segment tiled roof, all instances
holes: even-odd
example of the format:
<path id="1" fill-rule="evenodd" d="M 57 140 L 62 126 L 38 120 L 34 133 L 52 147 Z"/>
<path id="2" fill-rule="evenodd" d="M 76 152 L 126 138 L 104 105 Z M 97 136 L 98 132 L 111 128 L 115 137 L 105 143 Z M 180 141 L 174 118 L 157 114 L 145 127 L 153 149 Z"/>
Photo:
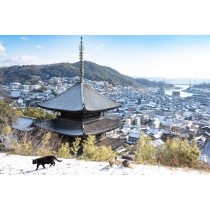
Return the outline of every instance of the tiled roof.
<path id="1" fill-rule="evenodd" d="M 127 140 L 122 140 L 118 138 L 111 138 L 107 137 L 99 141 L 94 145 L 99 146 L 112 146 L 110 147 L 114 150 L 118 148 L 127 142 L 125 141 Z"/>
<path id="2" fill-rule="evenodd" d="M 35 123 L 35 126 L 45 129 L 50 130 L 54 132 L 68 136 L 77 136 L 94 135 L 103 133 L 112 130 L 121 126 L 121 122 L 118 120 L 114 120 L 105 118 L 101 118 L 93 120 L 83 121 L 76 121 L 68 119 L 61 118 L 57 118 L 55 119 L 46 121 L 39 123 Z"/>
<path id="3" fill-rule="evenodd" d="M 90 112 L 108 110 L 114 109 L 121 106 L 121 104 L 113 101 L 105 97 L 94 90 L 89 86 L 85 83 L 82 83 L 78 82 L 73 86 L 66 91 L 54 98 L 37 104 L 39 106 L 46 109 L 61 111 L 67 111 L 71 112 L 82 111 Z"/>
<path id="4" fill-rule="evenodd" d="M 34 118 L 24 117 L 19 117 L 17 121 L 12 125 L 12 128 L 17 130 L 24 131 L 29 131 L 34 129 L 33 124 L 35 121 L 35 119 Z"/>

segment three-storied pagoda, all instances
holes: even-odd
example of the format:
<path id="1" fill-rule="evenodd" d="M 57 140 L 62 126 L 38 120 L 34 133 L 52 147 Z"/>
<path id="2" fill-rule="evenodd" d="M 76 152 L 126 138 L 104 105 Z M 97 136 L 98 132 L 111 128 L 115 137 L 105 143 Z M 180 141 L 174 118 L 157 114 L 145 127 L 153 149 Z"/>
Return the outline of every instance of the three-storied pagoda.
<path id="1" fill-rule="evenodd" d="M 60 113 L 55 119 L 50 120 L 46 120 L 36 124 L 36 126 L 41 128 L 46 129 L 59 134 L 70 137 L 86 137 L 89 135 L 101 136 L 102 134 L 120 127 L 121 125 L 120 120 L 114 119 L 105 118 L 103 113 L 109 110 L 115 109 L 121 106 L 121 104 L 110 100 L 97 92 L 84 82 L 84 68 L 83 53 L 84 49 L 81 36 L 81 41 L 79 50 L 80 64 L 80 81 L 78 82 L 66 91 L 54 98 L 37 104 L 39 107 L 50 110 Z"/>

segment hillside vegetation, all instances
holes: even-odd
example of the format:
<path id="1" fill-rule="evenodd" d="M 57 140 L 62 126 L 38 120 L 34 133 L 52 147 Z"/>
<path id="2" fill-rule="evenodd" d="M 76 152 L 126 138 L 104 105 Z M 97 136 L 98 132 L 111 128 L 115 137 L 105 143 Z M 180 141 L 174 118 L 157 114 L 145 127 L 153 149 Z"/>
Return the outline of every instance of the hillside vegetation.
<path id="1" fill-rule="evenodd" d="M 23 84 L 36 84 L 40 80 L 44 81 L 49 79 L 52 77 L 72 77 L 79 76 L 79 62 L 74 63 L 62 63 L 42 65 L 18 65 L 7 67 L 1 67 L 0 70 L 1 79 L 3 84 L 8 84 L 14 82 L 19 82 Z M 109 67 L 99 65 L 89 61 L 84 61 L 85 77 L 86 79 L 98 81 L 106 81 L 114 85 L 142 86 L 141 87 L 150 85 L 154 83 L 148 80 L 137 80 L 131 77 L 121 74 L 117 71 Z"/>

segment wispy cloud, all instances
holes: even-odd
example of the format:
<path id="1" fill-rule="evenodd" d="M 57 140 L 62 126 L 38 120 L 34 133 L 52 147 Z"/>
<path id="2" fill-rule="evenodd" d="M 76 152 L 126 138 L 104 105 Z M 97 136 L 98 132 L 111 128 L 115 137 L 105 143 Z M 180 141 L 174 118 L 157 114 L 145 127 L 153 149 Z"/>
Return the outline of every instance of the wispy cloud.
<path id="1" fill-rule="evenodd" d="M 5 53 L 6 49 L 1 43 L 0 45 L 0 55 L 4 54 Z"/>
<path id="2" fill-rule="evenodd" d="M 44 49 L 45 47 L 41 45 L 36 45 L 36 48 L 39 49 Z"/>
<path id="3" fill-rule="evenodd" d="M 25 41 L 29 40 L 29 38 L 25 36 L 21 36 L 20 38 Z"/>
<path id="4" fill-rule="evenodd" d="M 1 61 L 2 63 L 3 64 L 7 66 L 14 65 L 23 65 L 38 64 L 40 63 L 40 61 L 37 57 L 28 55 L 23 55 L 21 56 L 16 56 L 8 57 L 8 58 Z"/>

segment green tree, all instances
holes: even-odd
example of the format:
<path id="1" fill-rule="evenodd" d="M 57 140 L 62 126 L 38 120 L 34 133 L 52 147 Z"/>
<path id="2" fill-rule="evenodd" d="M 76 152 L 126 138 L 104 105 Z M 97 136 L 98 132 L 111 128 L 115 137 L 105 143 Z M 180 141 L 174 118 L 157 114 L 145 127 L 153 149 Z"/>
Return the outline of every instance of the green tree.
<path id="1" fill-rule="evenodd" d="M 49 132 L 45 133 L 45 134 L 42 139 L 40 147 L 37 147 L 36 149 L 36 153 L 38 156 L 42 156 L 52 154 L 56 154 L 56 151 L 55 151 L 53 146 L 51 142 L 52 136 L 53 138 L 53 133 Z"/>
<path id="2" fill-rule="evenodd" d="M 82 145 L 83 147 L 83 152 L 82 159 L 88 160 L 99 161 L 107 161 L 114 158 L 116 156 L 114 152 L 111 148 L 109 145 L 109 147 L 103 146 L 99 146 L 99 147 L 95 145 L 95 136 L 87 136 L 89 137 L 85 140 L 84 141 Z"/>
<path id="3" fill-rule="evenodd" d="M 58 150 L 58 154 L 57 152 L 58 157 L 65 158 L 70 158 L 71 157 L 70 152 L 70 147 L 68 142 L 64 142 L 66 143 L 61 143 L 61 145 L 59 149 Z"/>
<path id="4" fill-rule="evenodd" d="M 81 145 L 80 147 L 81 138 L 76 137 L 74 142 L 72 143 L 72 147 L 70 149 L 74 156 L 75 158 L 77 154 L 79 149 L 80 149 Z"/>
<path id="5" fill-rule="evenodd" d="M 50 119 L 55 118 L 55 114 L 52 114 L 47 112 L 43 109 L 35 107 L 28 107 L 23 111 L 23 115 L 26 116 L 38 119 Z"/>
<path id="6" fill-rule="evenodd" d="M 2 100 L 0 100 L 0 131 L 0 135 L 6 135 L 10 133 L 11 133 L 11 127 L 13 123 L 17 120 L 20 115 L 20 114 L 17 110 L 13 109 L 10 105 L 6 103 Z"/>
<path id="7" fill-rule="evenodd" d="M 142 131 L 139 140 L 137 142 L 135 156 L 135 161 L 138 163 L 148 164 L 152 164 L 156 162 L 155 153 L 155 149 L 152 143 L 152 139 L 148 136 L 146 136 Z"/>
<path id="8" fill-rule="evenodd" d="M 83 147 L 83 153 L 82 158 L 86 160 L 95 160 L 96 152 L 95 141 L 95 137 L 93 136 L 87 136 L 89 137 L 85 140 L 84 141 L 82 145 Z"/>
<path id="9" fill-rule="evenodd" d="M 157 151 L 157 155 L 160 163 L 163 165 L 179 167 L 196 167 L 199 163 L 199 161 L 200 151 L 195 142 L 194 142 L 190 144 L 189 143 L 187 139 L 182 140 L 178 140 L 170 139 L 172 140 L 167 140 L 165 144 L 159 147 Z"/>

